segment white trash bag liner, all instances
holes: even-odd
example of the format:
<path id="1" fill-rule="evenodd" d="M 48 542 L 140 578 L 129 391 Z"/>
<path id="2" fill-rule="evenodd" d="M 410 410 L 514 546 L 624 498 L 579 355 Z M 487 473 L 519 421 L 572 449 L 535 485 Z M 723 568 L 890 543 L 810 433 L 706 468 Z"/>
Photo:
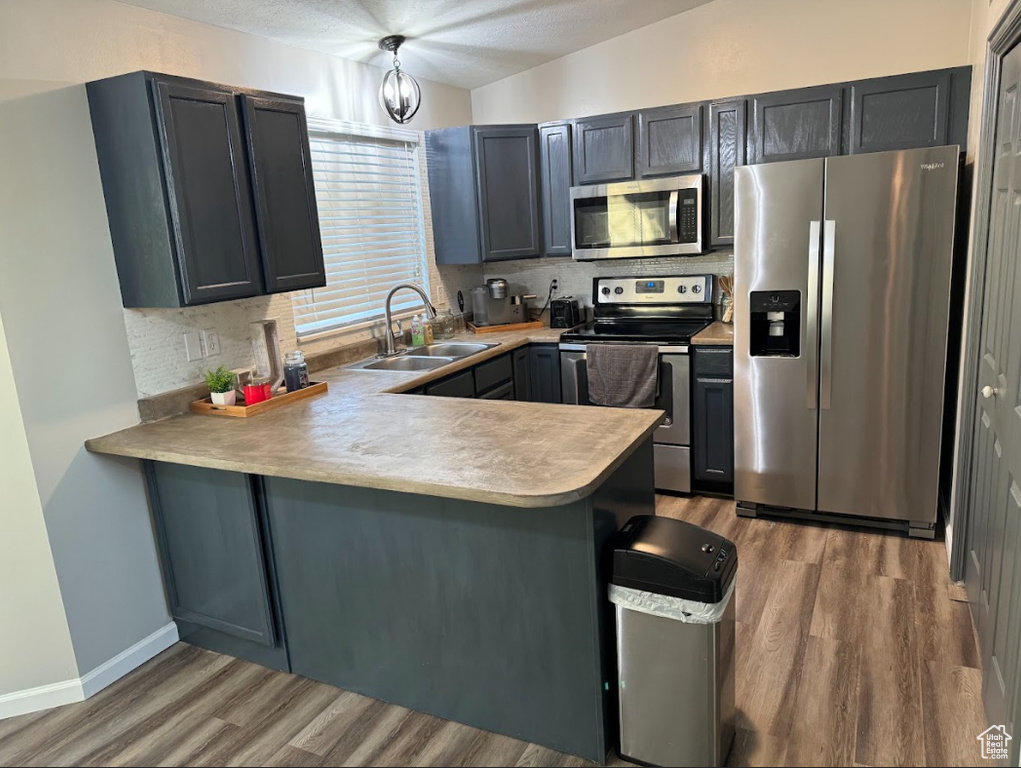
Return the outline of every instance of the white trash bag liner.
<path id="1" fill-rule="evenodd" d="M 614 604 L 630 610 L 691 624 L 713 624 L 721 621 L 734 592 L 736 581 L 735 577 L 721 601 L 717 603 L 705 603 L 614 585 L 609 585 L 609 599 Z"/>

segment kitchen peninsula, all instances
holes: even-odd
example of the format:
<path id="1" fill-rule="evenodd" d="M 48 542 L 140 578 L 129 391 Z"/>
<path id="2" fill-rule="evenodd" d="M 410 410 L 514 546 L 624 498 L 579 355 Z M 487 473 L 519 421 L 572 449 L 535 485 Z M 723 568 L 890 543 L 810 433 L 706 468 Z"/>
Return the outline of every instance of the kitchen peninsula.
<path id="1" fill-rule="evenodd" d="M 607 538 L 632 515 L 654 513 L 652 434 L 663 412 L 401 394 L 464 368 L 505 354 L 531 341 L 518 333 L 483 353 L 425 373 L 333 369 L 313 376 L 330 383 L 328 394 L 247 420 L 185 414 L 87 441 L 90 452 L 144 459 L 170 607 L 185 640 L 398 704 L 601 761 L 611 745 L 613 638 L 602 552 Z"/>

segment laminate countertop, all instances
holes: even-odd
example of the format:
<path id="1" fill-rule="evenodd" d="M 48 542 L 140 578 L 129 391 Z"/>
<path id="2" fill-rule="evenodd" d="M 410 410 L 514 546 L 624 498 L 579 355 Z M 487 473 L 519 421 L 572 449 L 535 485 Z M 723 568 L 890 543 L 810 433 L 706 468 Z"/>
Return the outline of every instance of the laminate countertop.
<path id="1" fill-rule="evenodd" d="M 691 337 L 691 344 L 697 346 L 709 346 L 713 345 L 720 346 L 733 346 L 734 332 L 734 327 L 732 323 L 726 324 L 720 321 L 715 321 L 703 330 Z"/>
<path id="2" fill-rule="evenodd" d="M 456 340 L 498 343 L 494 348 L 428 372 L 350 370 L 342 367 L 314 373 L 313 379 L 330 383 L 328 393 L 245 419 L 189 413 L 133 427 L 85 442 L 89 452 L 256 474 L 533 508 L 567 504 L 590 495 L 648 438 L 665 417 L 662 411 L 398 394 L 531 343 L 556 343 L 561 330 L 545 328 L 528 331 L 459 336 Z"/>

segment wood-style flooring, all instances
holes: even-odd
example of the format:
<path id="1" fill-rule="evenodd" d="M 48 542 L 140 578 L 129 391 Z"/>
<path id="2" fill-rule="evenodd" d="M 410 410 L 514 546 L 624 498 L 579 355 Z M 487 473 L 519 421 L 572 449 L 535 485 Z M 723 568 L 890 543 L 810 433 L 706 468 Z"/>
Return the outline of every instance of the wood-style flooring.
<path id="1" fill-rule="evenodd" d="M 944 544 L 846 528 L 736 518 L 733 503 L 716 499 L 660 497 L 657 513 L 689 520 L 725 535 L 737 544 L 740 562 L 736 594 L 738 734 L 729 760 L 731 765 L 979 765 L 977 734 L 986 728 L 980 697 L 981 674 L 971 621 L 962 591 L 948 580 Z M 479 730 L 179 643 L 88 701 L 0 722 L 0 765 L 428 765 L 531 766 L 588 765 L 584 760 L 510 738 Z"/>

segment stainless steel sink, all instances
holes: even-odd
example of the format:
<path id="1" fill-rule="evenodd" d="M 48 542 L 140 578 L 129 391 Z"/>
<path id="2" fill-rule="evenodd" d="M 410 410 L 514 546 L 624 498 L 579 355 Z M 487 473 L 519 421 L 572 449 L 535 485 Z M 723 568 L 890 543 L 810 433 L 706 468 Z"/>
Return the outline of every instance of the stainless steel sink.
<path id="1" fill-rule="evenodd" d="M 415 356 L 444 357 L 459 359 L 480 353 L 497 345 L 474 342 L 438 342 L 436 343 L 411 349 L 408 353 Z"/>
<path id="2" fill-rule="evenodd" d="M 375 360 L 366 364 L 359 364 L 355 366 L 350 366 L 370 370 L 415 371 L 436 369 L 452 362 L 455 358 L 447 356 L 418 356 L 402 355 L 393 357 Z"/>

